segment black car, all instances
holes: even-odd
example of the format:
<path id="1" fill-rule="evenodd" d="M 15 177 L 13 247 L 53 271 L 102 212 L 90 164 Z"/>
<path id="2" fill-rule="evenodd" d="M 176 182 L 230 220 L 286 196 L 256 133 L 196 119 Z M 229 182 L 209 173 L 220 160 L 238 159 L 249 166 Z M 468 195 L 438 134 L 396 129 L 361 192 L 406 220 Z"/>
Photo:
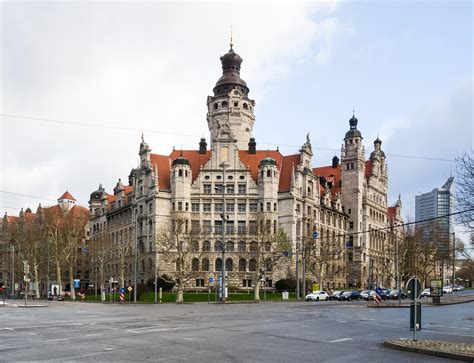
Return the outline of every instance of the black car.
<path id="1" fill-rule="evenodd" d="M 329 296 L 329 300 L 338 300 L 338 297 L 343 293 L 345 292 L 342 290 L 337 290 L 339 291 L 335 291 Z"/>
<path id="2" fill-rule="evenodd" d="M 395 290 L 391 290 L 388 296 L 388 299 L 398 300 L 399 296 L 400 296 L 401 299 L 404 299 L 408 298 L 408 295 L 406 291 L 402 290 L 394 289 Z"/>
<path id="3" fill-rule="evenodd" d="M 338 300 L 340 301 L 345 300 L 349 301 L 350 300 L 358 300 L 362 299 L 362 296 L 361 296 L 359 291 L 346 291 L 339 295 Z"/>

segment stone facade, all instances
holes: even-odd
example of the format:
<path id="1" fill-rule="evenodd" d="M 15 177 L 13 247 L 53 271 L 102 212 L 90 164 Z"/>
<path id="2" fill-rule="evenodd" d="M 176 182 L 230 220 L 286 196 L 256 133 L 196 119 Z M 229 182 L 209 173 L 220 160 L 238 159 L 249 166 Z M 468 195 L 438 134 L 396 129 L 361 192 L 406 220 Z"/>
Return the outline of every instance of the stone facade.
<path id="1" fill-rule="evenodd" d="M 101 233 L 108 236 L 111 251 L 122 242 L 129 246 L 128 255 L 119 263 L 113 252 L 106 266 L 106 275 L 120 277 L 122 284 L 132 283 L 135 274 L 134 264 L 137 257 L 137 276 L 139 283 L 152 278 L 156 272 L 176 277 L 179 266 L 162 247 L 164 231 L 179 231 L 179 235 L 168 235 L 167 240 L 175 239 L 174 248 L 183 239 L 189 249 L 184 266 L 187 270 L 186 286 L 195 289 L 206 289 L 209 277 L 217 278 L 224 262 L 228 276 L 228 286 L 237 289 L 250 289 L 265 273 L 270 288 L 279 279 L 296 276 L 296 260 L 305 254 L 307 280 L 321 282 L 324 288 L 345 288 L 365 285 L 368 281 L 369 260 L 374 260 L 374 278 L 381 284 L 391 284 L 384 274 L 380 260 L 387 261 L 388 232 L 360 233 L 388 226 L 387 186 L 388 174 L 380 139 L 376 141 L 370 159 L 366 161 L 361 135 L 357 128 L 357 120 L 353 116 L 341 154 L 341 165 L 335 156 L 330 166 L 313 167 L 313 153 L 309 134 L 298 153 L 283 156 L 278 150 L 258 150 L 252 134 L 255 102 L 248 97 L 249 89 L 240 76 L 241 59 L 232 48 L 221 58 L 223 73 L 207 102 L 208 108 L 207 121 L 210 134 L 210 150 L 202 137 L 197 150 L 174 150 L 168 155 L 153 154 L 142 136 L 139 152 L 140 166 L 131 170 L 127 187 L 119 181 L 112 196 L 101 187 L 90 195 L 91 241 L 98 240 Z M 287 245 L 280 243 L 283 235 Z"/>

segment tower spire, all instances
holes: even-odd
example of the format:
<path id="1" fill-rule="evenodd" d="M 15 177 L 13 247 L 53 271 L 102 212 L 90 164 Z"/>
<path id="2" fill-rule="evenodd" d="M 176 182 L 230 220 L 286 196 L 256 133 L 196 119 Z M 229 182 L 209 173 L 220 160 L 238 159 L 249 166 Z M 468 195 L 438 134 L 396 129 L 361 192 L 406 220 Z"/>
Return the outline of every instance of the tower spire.
<path id="1" fill-rule="evenodd" d="M 230 49 L 232 52 L 233 48 L 233 35 L 232 26 L 231 24 L 230 31 Z"/>

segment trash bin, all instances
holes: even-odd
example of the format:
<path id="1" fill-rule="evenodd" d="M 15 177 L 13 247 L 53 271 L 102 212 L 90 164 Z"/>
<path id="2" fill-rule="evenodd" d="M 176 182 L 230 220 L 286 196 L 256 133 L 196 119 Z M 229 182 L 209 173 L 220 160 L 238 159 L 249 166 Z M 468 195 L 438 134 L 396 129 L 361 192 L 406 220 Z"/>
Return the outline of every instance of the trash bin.
<path id="1" fill-rule="evenodd" d="M 287 300 L 289 299 L 289 295 L 288 291 L 283 291 L 282 294 L 282 300 Z"/>

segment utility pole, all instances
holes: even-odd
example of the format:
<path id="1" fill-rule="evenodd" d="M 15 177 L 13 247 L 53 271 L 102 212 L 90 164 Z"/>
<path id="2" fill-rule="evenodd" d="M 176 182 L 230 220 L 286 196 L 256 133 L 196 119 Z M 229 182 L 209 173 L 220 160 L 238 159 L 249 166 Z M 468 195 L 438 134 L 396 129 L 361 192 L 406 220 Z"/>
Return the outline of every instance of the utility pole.
<path id="1" fill-rule="evenodd" d="M 296 281 L 297 287 L 296 285 L 297 290 L 296 295 L 296 299 L 299 300 L 300 298 L 300 291 L 299 272 L 299 242 L 297 239 L 296 244 Z"/>
<path id="2" fill-rule="evenodd" d="M 158 250 L 156 250 L 155 257 L 155 274 L 154 279 L 155 277 L 154 286 L 154 304 L 157 304 L 157 293 L 158 287 L 157 289 L 158 279 Z M 156 249 L 156 244 L 155 247 Z"/>
<path id="3" fill-rule="evenodd" d="M 453 265 L 452 278 L 452 282 L 453 288 L 454 290 L 455 280 L 455 262 L 456 256 L 455 241 L 455 232 L 452 233 L 453 237 L 453 251 L 452 249 L 453 256 L 452 267 Z"/>
<path id="4" fill-rule="evenodd" d="M 15 247 L 13 243 L 12 246 L 12 271 L 11 275 L 12 281 L 12 290 L 14 296 L 16 294 L 15 283 Z"/>
<path id="5" fill-rule="evenodd" d="M 134 273 L 134 303 L 138 302 L 137 301 L 137 273 L 138 253 L 138 209 L 136 209 L 135 212 L 135 244 Z"/>
<path id="6" fill-rule="evenodd" d="M 302 240 L 302 277 L 303 279 L 302 284 L 302 288 L 303 292 L 302 297 L 304 300 L 306 297 L 306 263 L 305 242 L 305 238 L 302 234 L 301 238 Z"/>
<path id="7" fill-rule="evenodd" d="M 227 219 L 226 214 L 225 193 L 226 189 L 225 174 L 225 170 L 226 166 L 225 162 L 221 162 L 222 174 L 223 181 L 222 182 L 222 212 L 221 216 L 222 222 L 222 267 L 221 290 L 222 296 L 221 294 L 222 303 L 225 303 L 226 299 L 226 278 L 225 253 L 226 245 L 225 241 L 226 231 L 226 225 Z"/>

